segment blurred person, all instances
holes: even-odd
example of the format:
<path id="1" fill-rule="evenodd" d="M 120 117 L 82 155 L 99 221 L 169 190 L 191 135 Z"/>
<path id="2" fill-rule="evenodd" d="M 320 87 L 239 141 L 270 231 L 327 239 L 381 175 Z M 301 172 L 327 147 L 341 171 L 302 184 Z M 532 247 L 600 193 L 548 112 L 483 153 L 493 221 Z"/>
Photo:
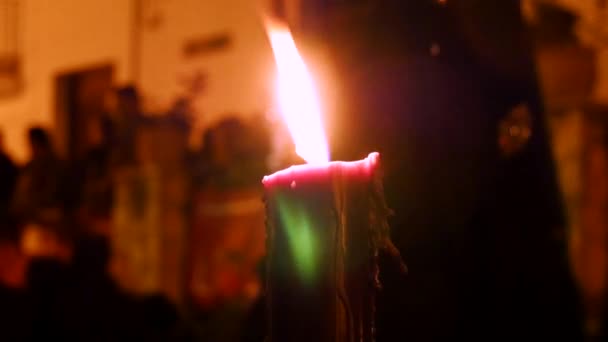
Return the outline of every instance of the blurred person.
<path id="1" fill-rule="evenodd" d="M 4 217 L 8 214 L 18 176 L 18 168 L 4 149 L 4 143 L 2 134 L 0 132 L 0 217 Z"/>
<path id="2" fill-rule="evenodd" d="M 260 177 L 258 180 L 268 173 L 269 169 L 268 165 L 273 148 L 272 143 L 272 137 L 270 127 L 270 123 L 265 116 L 259 113 L 255 113 L 251 118 L 247 120 L 248 132 L 244 138 L 245 142 L 243 152 L 243 156 L 251 165 L 252 177 Z"/>
<path id="3" fill-rule="evenodd" d="M 135 132 L 139 124 L 142 120 L 143 114 L 141 108 L 139 93 L 135 87 L 131 85 L 119 88 L 108 94 L 105 102 L 107 114 L 106 120 L 104 122 L 104 134 L 107 136 L 112 155 L 112 163 L 118 165 L 131 164 L 135 162 L 135 153 L 134 149 L 135 143 Z"/>
<path id="4" fill-rule="evenodd" d="M 213 127 L 205 130 L 203 134 L 202 147 L 197 151 L 193 157 L 192 166 L 192 177 L 194 185 L 199 188 L 204 186 L 208 182 L 213 171 L 213 154 L 215 149 L 216 139 L 216 131 Z"/>
<path id="5" fill-rule="evenodd" d="M 110 258 L 110 248 L 106 237 L 89 233 L 85 233 L 76 240 L 72 262 L 68 269 L 68 281 L 65 285 L 65 294 L 62 305 L 62 316 L 58 317 L 59 323 L 66 335 L 67 340 L 80 341 L 108 341 L 134 339 L 141 337 L 145 328 L 141 322 L 140 314 L 137 310 L 136 301 L 121 290 L 110 276 L 108 270 L 108 266 Z"/>
<path id="6" fill-rule="evenodd" d="M 19 175 L 12 206 L 15 214 L 26 223 L 33 223 L 50 228 L 59 228 L 63 217 L 66 195 L 66 169 L 63 161 L 56 155 L 48 132 L 39 126 L 28 129 L 28 139 L 31 157 Z"/>
<path id="7" fill-rule="evenodd" d="M 111 230 L 113 257 L 113 270 L 121 287 L 137 293 L 154 293 L 161 290 L 162 284 L 161 272 L 162 266 L 163 225 L 161 200 L 162 192 L 162 175 L 160 166 L 156 161 L 154 138 L 157 137 L 154 127 L 155 122 L 149 122 L 144 125 L 139 125 L 134 134 L 134 154 L 135 159 L 131 164 L 115 165 L 115 195 L 112 216 Z"/>
<path id="8" fill-rule="evenodd" d="M 242 180 L 239 178 L 241 170 L 238 163 L 242 161 L 236 159 L 240 152 L 243 143 L 241 139 L 245 130 L 245 126 L 242 120 L 236 117 L 228 117 L 217 124 L 215 128 L 215 139 L 213 147 L 211 151 L 213 164 L 215 173 L 210 180 L 215 186 L 230 185 L 238 183 Z"/>
<path id="9" fill-rule="evenodd" d="M 109 224 L 113 199 L 113 176 L 110 161 L 111 153 L 109 144 L 103 133 L 103 123 L 101 118 L 93 117 L 88 122 L 88 145 L 83 156 L 73 162 L 71 173 L 75 191 L 72 195 L 71 202 L 72 209 L 76 211 L 79 226 L 97 233 L 109 234 Z"/>
<path id="10" fill-rule="evenodd" d="M 69 260 L 71 251 L 69 228 L 66 224 L 66 214 L 67 200 L 70 187 L 74 185 L 67 182 L 67 168 L 63 161 L 56 155 L 48 132 L 40 127 L 31 127 L 28 132 L 31 157 L 19 174 L 12 205 L 12 213 L 23 225 L 23 231 L 21 235 L 21 246 L 23 253 L 30 257 L 48 257 L 60 261 Z"/>
<path id="11" fill-rule="evenodd" d="M 241 138 L 244 131 L 244 124 L 239 118 L 228 115 L 227 118 L 206 129 L 203 133 L 202 142 L 202 146 L 197 155 L 196 167 L 194 181 L 201 187 L 207 187 L 212 184 L 224 182 L 225 172 L 235 165 L 234 161 L 238 149 L 235 145 L 239 142 L 234 141 L 234 136 Z"/>
<path id="12" fill-rule="evenodd" d="M 25 273 L 27 265 L 27 258 L 20 250 L 19 240 L 20 228 L 16 220 L 6 217 L 0 221 L 0 309 L 0 339 L 8 341 L 24 341 L 29 340 L 32 329 L 32 311 L 30 298 L 25 288 Z"/>
<path id="13" fill-rule="evenodd" d="M 180 326 L 180 317 L 178 311 L 168 298 L 162 295 L 150 295 L 139 299 L 138 304 L 139 310 L 137 314 L 141 317 L 143 326 L 143 338 L 147 341 L 174 341 L 180 337 L 178 329 Z"/>
<path id="14" fill-rule="evenodd" d="M 25 283 L 25 272 L 27 264 L 27 258 L 21 250 L 20 239 L 22 230 L 18 221 L 11 216 L 7 216 L 0 220 L 0 283 L 11 288 L 22 288 Z"/>
<path id="15" fill-rule="evenodd" d="M 32 305 L 32 341 L 66 340 L 69 335 L 65 327 L 62 323 L 62 320 L 65 315 L 64 309 L 68 296 L 69 269 L 67 264 L 55 258 L 45 257 L 37 257 L 30 260 L 26 276 L 28 296 L 30 296 Z"/>
<path id="16" fill-rule="evenodd" d="M 204 171 L 200 188 L 196 196 L 194 208 L 194 221 L 191 234 L 190 274 L 189 292 L 198 312 L 204 314 L 204 336 L 211 340 L 234 340 L 240 335 L 237 326 L 248 308 L 260 293 L 262 285 L 255 269 L 264 253 L 264 208 L 261 199 L 261 179 L 267 171 L 267 158 L 270 152 L 269 134 L 262 120 L 257 117 L 248 120 L 228 115 L 226 119 L 220 121 L 205 133 L 205 144 L 200 155 L 205 164 L 200 168 Z"/>
<path id="17" fill-rule="evenodd" d="M 195 112 L 193 105 L 190 98 L 186 97 L 181 97 L 174 101 L 174 102 L 166 115 L 167 122 L 174 125 L 189 133 L 191 129 L 193 121 L 193 117 Z"/>
<path id="18" fill-rule="evenodd" d="M 265 174 L 267 170 L 267 158 L 270 153 L 270 147 L 269 134 L 264 125 L 264 121 L 246 121 L 234 116 L 229 116 L 214 127 L 206 138 L 210 144 L 207 151 L 212 170 L 209 180 L 214 186 L 243 187 L 261 184 L 260 180 Z"/>

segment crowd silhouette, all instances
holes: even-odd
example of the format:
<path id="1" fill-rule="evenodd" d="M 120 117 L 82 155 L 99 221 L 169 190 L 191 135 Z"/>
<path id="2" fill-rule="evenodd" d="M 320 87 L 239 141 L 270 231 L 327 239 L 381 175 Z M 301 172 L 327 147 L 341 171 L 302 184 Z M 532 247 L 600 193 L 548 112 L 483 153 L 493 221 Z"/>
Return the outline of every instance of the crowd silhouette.
<path id="1" fill-rule="evenodd" d="M 163 341 L 186 341 L 218 336 L 232 330 L 234 336 L 240 335 L 234 328 L 234 317 L 242 317 L 246 306 L 239 306 L 238 313 L 222 321 L 222 312 L 229 312 L 227 300 L 211 307 L 202 308 L 188 300 L 188 293 L 179 304 L 161 291 L 139 293 L 123 288 L 113 272 L 112 217 L 116 210 L 116 180 L 128 168 L 142 163 L 142 149 L 138 134 L 156 125 L 172 125 L 185 135 L 191 133 L 181 110 L 157 119 L 144 116 L 139 107 L 139 97 L 134 87 L 124 87 L 113 92 L 114 102 L 107 115 L 93 120 L 87 128 L 87 144 L 78 155 L 61 158 L 55 149 L 50 132 L 43 127 L 31 127 L 26 134 L 30 149 L 30 159 L 22 166 L 17 165 L 8 154 L 0 149 L 0 331 L 0 339 L 14 341 L 105 341 L 128 340 Z M 190 195 L 206 189 L 237 189 L 245 187 L 260 187 L 260 180 L 265 171 L 265 161 L 270 149 L 266 132 L 235 117 L 229 117 L 206 131 L 203 146 L 200 150 L 189 150 L 176 160 L 187 173 L 192 189 Z M 190 216 L 193 206 L 190 198 L 184 216 Z"/>

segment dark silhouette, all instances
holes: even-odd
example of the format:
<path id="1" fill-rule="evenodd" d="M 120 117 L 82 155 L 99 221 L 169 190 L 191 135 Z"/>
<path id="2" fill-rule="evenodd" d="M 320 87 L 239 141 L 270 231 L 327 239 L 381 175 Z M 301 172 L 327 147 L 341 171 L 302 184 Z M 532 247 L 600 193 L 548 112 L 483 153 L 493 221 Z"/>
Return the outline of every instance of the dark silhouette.
<path id="1" fill-rule="evenodd" d="M 103 134 L 102 119 L 92 119 L 90 123 L 89 144 L 82 156 L 70 162 L 70 184 L 68 206 L 70 216 L 77 227 L 82 228 L 99 233 L 108 234 L 114 195 L 113 178 L 113 171 L 111 163 L 111 150 L 108 138 Z"/>
<path id="2" fill-rule="evenodd" d="M 14 162 L 4 149 L 2 136 L 0 134 L 0 217 L 5 217 L 8 213 L 12 199 L 18 175 L 18 169 Z"/>
<path id="3" fill-rule="evenodd" d="M 68 333 L 71 340 L 88 341 L 106 341 L 128 336 L 128 330 L 132 324 L 130 320 L 137 317 L 129 317 L 129 307 L 128 302 L 118 289 L 106 271 L 110 253 L 108 245 L 103 237 L 87 237 L 80 239 L 76 242 L 73 257 L 73 262 L 70 269 L 70 277 L 69 282 L 66 286 L 66 300 L 63 306 L 64 314 L 64 319 L 61 324 Z"/>
<path id="4" fill-rule="evenodd" d="M 66 290 L 69 279 L 68 274 L 68 266 L 64 263 L 53 258 L 36 258 L 30 262 L 29 268 L 27 274 L 27 287 L 32 303 L 32 337 L 33 341 L 64 340 L 69 336 L 62 321 L 64 315 L 63 311 L 67 296 Z"/>
<path id="5" fill-rule="evenodd" d="M 200 169 L 201 174 L 198 179 L 205 185 L 210 185 L 220 187 L 243 187 L 259 185 L 261 179 L 267 171 L 266 161 L 270 151 L 269 133 L 261 120 L 250 122 L 234 117 L 228 117 L 209 129 L 204 136 L 204 145 L 200 155 Z"/>
<path id="6" fill-rule="evenodd" d="M 19 227 L 16 221 L 6 216 L 0 223 L 0 273 L 4 276 L 0 280 L 0 336 L 2 340 L 13 341 L 25 341 L 30 339 L 33 328 L 32 306 L 31 299 L 23 285 L 19 279 L 19 267 L 22 265 L 14 265 L 22 262 L 19 250 Z"/>
<path id="7" fill-rule="evenodd" d="M 22 220 L 39 224 L 48 228 L 57 228 L 61 226 L 67 197 L 66 168 L 63 161 L 59 159 L 54 150 L 49 134 L 44 128 L 34 127 L 28 131 L 28 140 L 30 145 L 31 157 L 19 176 L 13 204 L 14 213 Z"/>
<path id="8" fill-rule="evenodd" d="M 132 164 L 135 160 L 135 133 L 139 125 L 143 119 L 140 103 L 140 97 L 136 88 L 131 85 L 116 89 L 111 96 L 107 110 L 107 116 L 104 122 L 104 132 L 111 150 L 113 165 L 119 165 Z"/>
<path id="9" fill-rule="evenodd" d="M 138 315 L 141 315 L 145 329 L 145 341 L 174 341 L 179 338 L 183 338 L 179 330 L 180 326 L 180 317 L 174 306 L 166 297 L 159 295 L 153 295 L 140 299 Z"/>
<path id="10" fill-rule="evenodd" d="M 0 283 L 0 303 L 2 303 L 0 310 L 0 335 L 2 340 L 11 341 L 26 341 L 30 339 L 33 332 L 31 302 L 27 292 L 23 289 L 9 287 Z"/>
<path id="11" fill-rule="evenodd" d="M 119 289 L 107 272 L 110 255 L 110 249 L 106 238 L 101 236 L 87 235 L 79 238 L 75 245 L 73 260 L 70 270 L 69 281 L 66 285 L 60 325 L 65 332 L 68 340 L 81 341 L 113 341 L 120 340 L 175 341 L 178 337 L 178 326 L 180 322 L 180 318 L 174 306 L 163 296 L 159 295 L 140 298 L 129 295 Z"/>

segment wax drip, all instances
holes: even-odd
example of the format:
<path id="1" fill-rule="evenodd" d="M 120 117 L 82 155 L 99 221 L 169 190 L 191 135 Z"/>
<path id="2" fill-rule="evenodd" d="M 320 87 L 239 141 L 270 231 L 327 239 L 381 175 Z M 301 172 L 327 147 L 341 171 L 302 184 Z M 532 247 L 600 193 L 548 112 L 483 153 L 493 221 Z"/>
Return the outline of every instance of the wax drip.
<path id="1" fill-rule="evenodd" d="M 353 341 L 354 337 L 354 317 L 346 289 L 346 283 L 345 275 L 346 267 L 345 263 L 346 253 L 346 236 L 348 232 L 346 232 L 347 223 L 346 207 L 346 195 L 345 184 L 341 169 L 338 168 L 333 170 L 332 176 L 333 192 L 334 196 L 333 210 L 336 228 L 336 238 L 335 245 L 337 246 L 335 259 L 336 265 L 336 270 L 342 270 L 336 273 L 337 296 L 343 311 L 338 311 L 336 318 L 338 322 L 343 321 L 346 326 L 345 337 L 345 341 Z"/>
<path id="2" fill-rule="evenodd" d="M 370 188 L 371 201 L 370 202 L 370 225 L 372 237 L 371 242 L 372 255 L 377 259 L 379 250 L 386 252 L 395 262 L 404 274 L 408 273 L 407 267 L 401 256 L 399 251 L 390 238 L 390 227 L 388 223 L 388 218 L 394 214 L 393 210 L 389 208 L 385 200 L 382 177 L 382 173 L 380 169 L 376 169 L 374 173 Z M 377 260 L 372 262 L 376 267 L 376 273 L 374 277 L 377 286 L 380 288 L 379 273 Z"/>
<path id="3" fill-rule="evenodd" d="M 407 268 L 401 257 L 400 252 L 393 243 L 390 237 L 390 227 L 388 223 L 388 218 L 394 214 L 392 209 L 389 208 L 385 200 L 383 184 L 383 176 L 381 168 L 381 163 L 377 163 L 377 168 L 373 170 L 372 180 L 369 185 L 368 191 L 370 195 L 369 204 L 370 208 L 369 213 L 369 231 L 370 237 L 369 241 L 370 269 L 370 281 L 376 292 L 383 288 L 379 277 L 380 271 L 378 259 L 380 250 L 386 252 L 395 262 L 403 273 L 407 274 Z M 371 302 L 371 320 L 369 320 L 370 327 L 362 327 L 370 332 L 371 340 L 375 342 L 375 315 L 376 307 L 374 292 Z"/>
<path id="4" fill-rule="evenodd" d="M 336 341 L 351 342 L 366 341 L 375 341 L 375 294 L 381 289 L 378 258 L 380 250 L 392 257 L 403 272 L 408 272 L 399 252 L 391 240 L 388 219 L 393 213 L 385 202 L 381 168 L 378 163 L 372 171 L 372 179 L 362 188 L 355 188 L 339 167 L 331 170 L 333 202 L 330 209 L 332 216 L 331 223 L 334 227 L 333 244 L 335 248 L 334 261 L 336 301 L 335 333 Z M 366 230 L 367 253 L 360 249 L 356 253 L 364 252 L 363 258 L 368 260 L 367 267 L 361 269 L 362 273 L 348 282 L 352 269 L 348 269 L 347 258 L 349 258 L 350 248 L 348 239 L 352 233 L 349 229 L 353 224 Z M 277 205 L 276 200 L 267 192 L 264 198 L 267 213 L 266 220 L 267 271 L 269 272 L 273 258 L 276 225 Z M 266 284 L 267 305 L 271 302 L 273 293 L 271 275 L 268 273 Z M 351 195 L 360 196 L 367 196 L 362 208 L 357 203 L 354 208 L 350 200 Z M 268 306 L 269 329 L 274 330 L 271 314 L 272 308 Z M 367 281 L 362 287 L 351 281 Z M 364 207 L 367 213 L 357 211 Z M 348 222 L 352 218 L 355 222 Z"/>

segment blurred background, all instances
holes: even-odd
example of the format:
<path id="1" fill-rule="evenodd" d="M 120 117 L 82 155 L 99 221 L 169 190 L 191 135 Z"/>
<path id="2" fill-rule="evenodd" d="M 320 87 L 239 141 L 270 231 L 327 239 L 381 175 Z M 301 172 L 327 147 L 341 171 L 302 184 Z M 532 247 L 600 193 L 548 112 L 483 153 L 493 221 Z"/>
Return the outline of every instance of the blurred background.
<path id="1" fill-rule="evenodd" d="M 37 340 L 52 337 L 75 340 L 145 339 L 150 340 L 262 341 L 264 335 L 263 264 L 265 236 L 262 176 L 296 163 L 291 142 L 275 106 L 274 63 L 263 20 L 268 15 L 288 22 L 318 87 L 333 159 L 359 159 L 373 150 L 380 150 L 386 163 L 386 198 L 397 214 L 392 223 L 395 243 L 410 266 L 409 280 L 385 278 L 386 292 L 379 300 L 379 340 L 435 340 L 482 331 L 490 337 L 508 325 L 508 314 L 522 318 L 518 337 L 546 312 L 565 312 L 539 324 L 542 337 L 568 326 L 573 340 L 605 338 L 608 269 L 608 2 L 599 0 L 537 0 L 515 1 L 403 0 L 0 0 L 0 302 L 0 340 Z M 462 314 L 463 303 L 487 302 L 488 297 L 495 307 L 479 307 L 475 315 Z M 521 306 L 501 309 L 511 296 L 519 298 Z M 497 322 L 471 321 L 499 312 Z"/>

